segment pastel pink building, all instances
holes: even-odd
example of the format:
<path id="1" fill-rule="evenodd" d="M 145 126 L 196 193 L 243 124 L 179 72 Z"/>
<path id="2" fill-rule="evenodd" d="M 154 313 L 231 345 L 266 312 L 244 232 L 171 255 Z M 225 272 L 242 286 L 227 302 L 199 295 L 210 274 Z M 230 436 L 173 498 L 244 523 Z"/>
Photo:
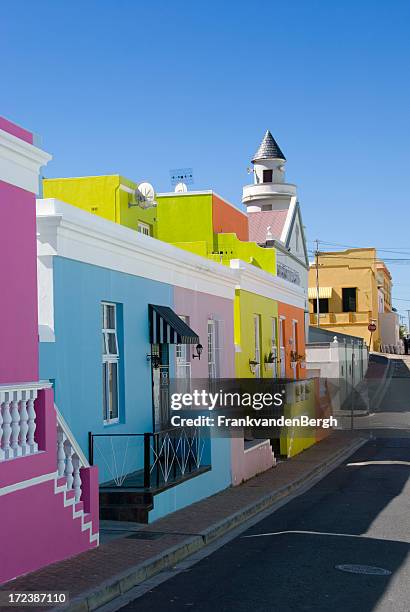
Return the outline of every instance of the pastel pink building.
<path id="1" fill-rule="evenodd" d="M 38 191 L 39 171 L 52 157 L 36 147 L 31 133 L 0 117 L 0 225 L 2 232 L 0 271 L 0 282 L 5 291 L 0 307 L 0 523 L 8 527 L 2 531 L 2 549 L 7 551 L 0 565 L 0 583 L 86 550 L 98 544 L 98 486 L 96 468 L 90 468 L 66 424 L 55 408 L 51 384 L 39 381 L 36 252 L 36 226 L 35 195 Z"/>

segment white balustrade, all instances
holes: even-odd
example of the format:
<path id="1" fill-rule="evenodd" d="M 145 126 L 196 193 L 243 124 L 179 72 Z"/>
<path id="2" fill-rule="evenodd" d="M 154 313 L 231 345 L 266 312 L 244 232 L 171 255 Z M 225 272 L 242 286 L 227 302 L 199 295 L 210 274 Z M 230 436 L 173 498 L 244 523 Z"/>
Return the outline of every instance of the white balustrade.
<path id="1" fill-rule="evenodd" d="M 81 496 L 81 488 L 80 465 L 80 460 L 77 454 L 75 452 L 72 458 L 73 470 L 73 487 L 75 494 L 75 501 L 79 503 Z"/>
<path id="2" fill-rule="evenodd" d="M 71 491 L 74 479 L 73 474 L 74 469 L 73 467 L 72 458 L 73 450 L 70 441 L 66 438 L 63 445 L 64 449 L 65 457 L 65 468 L 64 475 L 66 479 L 67 485 L 67 489 Z"/>
<path id="3" fill-rule="evenodd" d="M 39 383 L 8 385 L 0 385 L 0 462 L 22 458 L 39 452 L 38 445 L 35 439 L 36 424 L 36 401 L 39 390 L 51 387 L 50 383 L 39 382 Z M 81 467 L 89 467 L 89 464 L 63 417 L 57 409 L 57 437 L 56 460 L 57 474 L 59 478 L 65 478 L 67 491 L 74 491 L 75 502 L 80 502 L 82 490 L 81 473 Z"/>
<path id="4" fill-rule="evenodd" d="M 38 390 L 50 386 L 48 383 L 33 383 L 25 385 L 23 384 L 11 385 L 0 385 L 0 461 L 11 460 L 19 457 L 33 454 L 38 452 L 38 445 L 34 438 L 36 427 L 36 420 L 35 401 L 37 398 Z"/>
<path id="5" fill-rule="evenodd" d="M 82 492 L 81 467 L 89 467 L 89 464 L 74 437 L 71 431 L 56 407 L 57 411 L 57 473 L 59 478 L 64 477 L 66 481 L 65 485 L 66 491 L 74 491 L 74 498 L 76 503 L 80 501 Z"/>
<path id="6" fill-rule="evenodd" d="M 57 433 L 57 465 L 58 477 L 60 478 L 64 476 L 65 468 L 65 460 L 64 441 L 65 437 L 62 428 L 58 424 Z"/>

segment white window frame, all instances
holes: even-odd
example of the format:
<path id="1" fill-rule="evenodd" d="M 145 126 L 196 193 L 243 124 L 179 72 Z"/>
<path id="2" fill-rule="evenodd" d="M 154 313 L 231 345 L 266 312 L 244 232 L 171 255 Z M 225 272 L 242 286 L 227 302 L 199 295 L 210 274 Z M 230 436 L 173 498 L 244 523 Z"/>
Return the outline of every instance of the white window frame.
<path id="1" fill-rule="evenodd" d="M 297 356 L 297 352 L 298 346 L 297 348 L 298 334 L 298 322 L 296 319 L 292 319 L 292 349 Z M 293 376 L 295 380 L 297 377 L 297 361 L 295 365 L 292 366 Z"/>
<path id="2" fill-rule="evenodd" d="M 271 351 L 274 357 L 273 370 L 273 378 L 277 378 L 278 374 L 278 360 L 279 356 L 278 341 L 278 320 L 276 317 L 272 317 L 272 330 L 271 347 Z"/>
<path id="3" fill-rule="evenodd" d="M 151 236 L 151 228 L 149 224 L 142 222 L 138 222 L 137 229 L 138 232 L 143 234 L 144 235 Z"/>
<path id="4" fill-rule="evenodd" d="M 191 379 L 191 370 L 190 351 L 191 345 L 181 344 L 175 344 L 175 378 L 182 378 Z M 185 315 L 178 315 L 180 319 L 186 323 L 189 327 L 189 316 Z"/>
<path id="5" fill-rule="evenodd" d="M 216 342 L 216 323 L 214 319 L 208 318 L 207 325 L 207 338 L 208 360 L 208 378 L 213 379 L 217 378 L 217 358 L 216 349 L 217 351 Z"/>
<path id="6" fill-rule="evenodd" d="M 254 359 L 257 364 L 254 369 L 254 373 L 256 378 L 261 378 L 261 336 L 260 338 L 261 332 L 261 314 L 254 314 L 254 348 L 255 354 Z"/>
<path id="7" fill-rule="evenodd" d="M 103 385 L 105 380 L 107 386 L 103 395 L 106 399 L 106 404 L 104 405 L 104 398 L 103 400 L 103 421 L 105 425 L 111 425 L 119 422 L 119 354 L 117 330 L 118 330 L 117 321 L 117 305 L 114 303 L 102 301 L 101 303 L 102 311 L 102 327 L 103 345 L 102 358 L 103 380 Z M 116 383 L 117 395 L 116 399 L 117 415 L 116 417 L 111 418 L 109 414 L 109 408 L 110 402 L 108 398 L 110 397 L 109 386 L 108 381 L 109 377 L 104 375 L 105 373 L 106 365 L 111 363 L 117 365 L 116 370 L 116 375 L 117 379 Z M 114 307 L 114 327 L 106 327 L 106 311 L 107 307 Z M 114 336 L 115 349 L 113 353 L 109 351 L 109 337 Z"/>
<path id="8" fill-rule="evenodd" d="M 286 378 L 286 346 L 285 348 L 286 334 L 285 326 L 286 316 L 279 316 L 279 347 L 280 369 L 280 378 Z"/>

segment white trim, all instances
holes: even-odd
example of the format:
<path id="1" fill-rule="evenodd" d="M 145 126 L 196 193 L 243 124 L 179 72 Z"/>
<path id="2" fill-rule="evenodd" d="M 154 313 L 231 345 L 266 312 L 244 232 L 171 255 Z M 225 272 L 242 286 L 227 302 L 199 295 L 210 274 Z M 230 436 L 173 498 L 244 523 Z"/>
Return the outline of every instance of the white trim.
<path id="1" fill-rule="evenodd" d="M 273 300 L 304 309 L 306 296 L 303 288 L 240 260 L 231 260 L 229 267 L 217 263 L 126 227 L 117 224 L 52 198 L 37 200 L 37 228 L 39 324 L 47 329 L 48 342 L 54 335 L 53 257 L 57 256 L 156 281 L 232 300 L 235 296 L 235 289 L 242 289 Z"/>
<path id="2" fill-rule="evenodd" d="M 59 256 L 149 279 L 233 300 L 238 279 L 238 272 L 174 246 L 102 218 L 54 199 L 37 200 L 37 207 L 39 303 L 39 323 L 54 331 L 53 303 L 53 256 Z"/>
<path id="3" fill-rule="evenodd" d="M 121 183 L 119 186 L 119 188 L 120 190 L 125 192 L 129 194 L 133 194 L 135 193 L 135 189 L 133 189 Z"/>
<path id="4" fill-rule="evenodd" d="M 253 451 L 266 446 L 270 445 L 270 443 L 269 439 L 265 439 L 261 441 L 261 442 L 251 446 L 249 448 L 245 449 L 244 450 L 244 454 L 246 454 Z"/>
<path id="5" fill-rule="evenodd" d="M 289 282 L 282 278 L 259 269 L 252 265 L 236 259 L 237 260 L 231 260 L 230 264 L 233 269 L 240 270 L 240 283 L 236 288 L 243 290 L 289 305 L 304 309 L 305 305 L 306 293 L 302 287 Z"/>
<path id="6" fill-rule="evenodd" d="M 147 236 L 151 236 L 151 226 L 147 223 L 140 221 L 138 221 L 137 227 L 137 231 Z"/>
<path id="7" fill-rule="evenodd" d="M 291 199 L 286 218 L 282 231 L 280 239 L 282 243 L 286 244 L 289 231 L 291 224 L 295 211 L 297 200 L 297 196 L 292 196 Z"/>
<path id="8" fill-rule="evenodd" d="M 0 489 L 0 496 L 6 495 L 21 490 L 56 479 L 57 475 L 57 472 L 51 472 L 53 473 L 44 474 L 40 476 L 34 477 L 30 479 L 9 485 Z"/>
<path id="9" fill-rule="evenodd" d="M 51 156 L 33 145 L 9 133 L 4 130 L 0 129 L 0 180 L 18 187 L 33 193 L 38 193 L 40 168 L 48 163 L 52 158 Z"/>
<path id="10" fill-rule="evenodd" d="M 104 349 L 102 355 L 102 359 L 103 375 L 106 371 L 105 364 L 116 364 L 116 399 L 113 393 L 112 398 L 116 400 L 117 415 L 113 417 L 110 416 L 109 411 L 110 404 L 109 381 L 103 376 L 103 387 L 107 385 L 103 394 L 103 398 L 105 397 L 106 403 L 103 402 L 103 421 L 104 425 L 111 425 L 119 422 L 120 398 L 120 391 L 119 386 L 120 382 L 119 377 L 119 346 L 117 334 L 117 304 L 113 302 L 103 301 L 101 302 L 102 310 L 102 332 L 104 344 Z M 105 326 L 106 311 L 106 307 L 113 307 L 114 311 L 114 328 L 109 328 Z M 116 353 L 109 353 L 109 345 L 108 336 L 110 335 L 114 335 Z"/>
<path id="11" fill-rule="evenodd" d="M 79 444 L 78 443 L 71 430 L 58 408 L 54 402 L 54 406 L 57 414 L 57 422 L 63 430 L 65 434 L 69 440 L 71 445 L 75 452 L 78 456 L 83 467 L 91 467 Z"/>
<path id="12" fill-rule="evenodd" d="M 0 393 L 12 391 L 19 391 L 38 390 L 47 389 L 52 387 L 52 383 L 48 381 L 35 381 L 37 382 L 14 383 L 9 383 L 0 385 Z"/>

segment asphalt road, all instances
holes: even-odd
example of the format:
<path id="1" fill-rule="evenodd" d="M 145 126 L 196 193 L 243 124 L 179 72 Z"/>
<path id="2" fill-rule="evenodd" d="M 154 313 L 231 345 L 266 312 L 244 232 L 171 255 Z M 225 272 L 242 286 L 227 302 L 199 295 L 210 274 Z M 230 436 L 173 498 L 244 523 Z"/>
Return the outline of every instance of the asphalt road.
<path id="1" fill-rule="evenodd" d="M 410 436 L 410 356 L 391 357 L 392 364 L 391 377 L 388 379 L 386 391 L 378 397 L 376 393 L 375 403 L 369 405 L 371 415 L 363 417 L 354 417 L 354 428 L 359 429 L 366 430 L 376 437 L 379 436 Z M 348 416 L 343 424 L 345 428 L 350 428 L 350 421 Z"/>
<path id="2" fill-rule="evenodd" d="M 158 586 L 121 610 L 176 612 L 192 610 L 219 612 L 228 611 L 299 611 L 366 612 L 372 610 L 387 612 L 410 612 L 410 479 L 410 439 L 379 439 L 367 444 L 308 492 L 290 502 L 206 558 Z M 334 567 L 341 564 L 358 564 L 380 567 L 392 573 L 386 576 L 346 573 Z M 363 462 L 367 465 L 350 465 Z"/>
<path id="3" fill-rule="evenodd" d="M 366 426 L 381 437 L 368 443 L 311 489 L 282 507 L 205 558 L 163 582 L 121 609 L 140 612 L 158 610 L 169 612 L 192 610 L 203 612 L 281 611 L 350 612 L 410 612 L 410 436 L 409 420 L 410 414 L 410 371 L 402 360 L 395 368 L 387 393 L 374 415 L 367 419 Z M 343 572 L 335 567 L 344 564 L 372 566 L 386 570 L 386 575 L 373 575 Z"/>

